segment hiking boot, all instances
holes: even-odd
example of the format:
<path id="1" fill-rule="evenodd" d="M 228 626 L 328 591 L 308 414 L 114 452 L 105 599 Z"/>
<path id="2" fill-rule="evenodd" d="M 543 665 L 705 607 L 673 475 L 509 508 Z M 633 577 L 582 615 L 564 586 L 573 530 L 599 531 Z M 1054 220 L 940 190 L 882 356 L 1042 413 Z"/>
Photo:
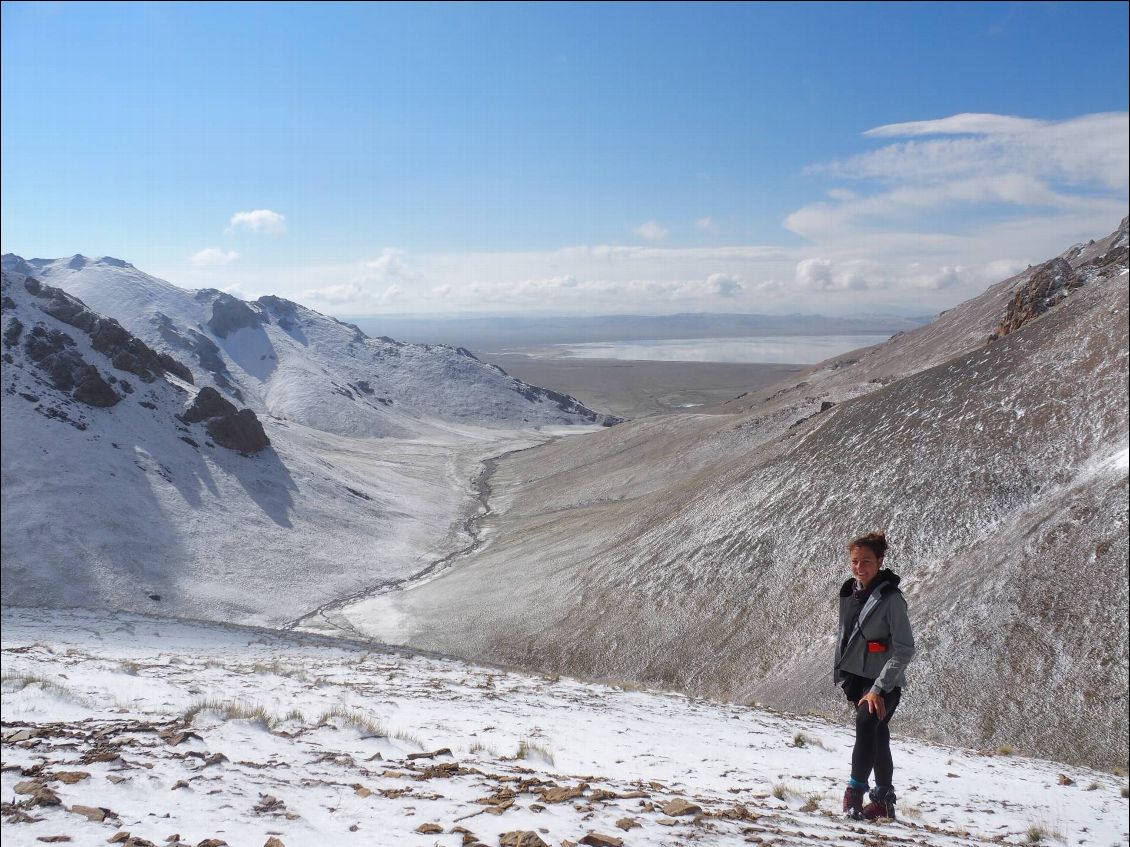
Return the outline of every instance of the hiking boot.
<path id="1" fill-rule="evenodd" d="M 893 789 L 876 787 L 870 791 L 869 796 L 870 801 L 861 810 L 862 817 L 866 820 L 875 820 L 881 818 L 896 820 L 895 804 L 896 798 Z"/>
<path id="2" fill-rule="evenodd" d="M 843 812 L 849 817 L 856 819 L 861 819 L 864 811 L 863 802 L 866 790 L 865 788 L 860 788 L 849 785 L 845 790 L 843 802 Z"/>

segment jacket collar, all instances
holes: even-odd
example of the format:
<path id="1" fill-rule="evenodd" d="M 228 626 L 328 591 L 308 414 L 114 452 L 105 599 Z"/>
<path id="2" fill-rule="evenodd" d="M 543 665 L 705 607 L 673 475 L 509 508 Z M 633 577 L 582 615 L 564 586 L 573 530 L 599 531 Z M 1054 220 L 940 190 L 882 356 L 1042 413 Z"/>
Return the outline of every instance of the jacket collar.
<path id="1" fill-rule="evenodd" d="M 892 588 L 897 588 L 901 581 L 901 577 L 888 569 L 882 569 L 876 576 L 870 588 L 870 593 L 872 596 L 884 594 Z M 838 595 L 842 598 L 850 597 L 853 593 L 856 582 L 854 578 L 848 578 L 843 584 Z"/>

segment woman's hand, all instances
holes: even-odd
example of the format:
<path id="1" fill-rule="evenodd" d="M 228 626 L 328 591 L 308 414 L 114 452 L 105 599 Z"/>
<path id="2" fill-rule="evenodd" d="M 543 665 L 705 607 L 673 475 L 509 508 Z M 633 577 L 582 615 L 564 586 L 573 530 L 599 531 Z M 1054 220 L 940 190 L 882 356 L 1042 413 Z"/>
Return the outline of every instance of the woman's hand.
<path id="1" fill-rule="evenodd" d="M 862 705 L 866 703 L 870 713 L 874 715 L 881 721 L 885 720 L 887 710 L 882 696 L 872 691 L 870 691 L 859 700 L 857 705 Z"/>

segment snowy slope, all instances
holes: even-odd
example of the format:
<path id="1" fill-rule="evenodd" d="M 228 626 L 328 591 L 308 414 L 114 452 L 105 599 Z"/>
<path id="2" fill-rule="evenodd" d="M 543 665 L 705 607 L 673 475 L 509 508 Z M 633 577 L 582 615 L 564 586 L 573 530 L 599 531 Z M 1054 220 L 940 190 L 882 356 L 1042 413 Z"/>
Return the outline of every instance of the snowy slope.
<path id="1" fill-rule="evenodd" d="M 152 347 L 175 355 L 192 368 L 198 385 L 211 384 L 253 410 L 337 435 L 405 437 L 428 431 L 433 420 L 501 427 L 610 423 L 615 420 L 594 413 L 572 398 L 522 383 L 460 349 L 446 346 L 403 344 L 387 338 L 371 339 L 357 328 L 277 297 L 266 296 L 249 303 L 213 289 L 188 291 L 151 276 L 121 260 L 110 258 L 25 259 L 8 253 L 3 259 L 5 270 L 27 274 L 78 297 L 95 311 L 116 319 Z"/>
<path id="2" fill-rule="evenodd" d="M 853 739 L 844 715 L 830 721 L 653 692 L 523 674 L 364 644 L 130 615 L 6 608 L 3 612 L 4 844 L 36 845 L 56 835 L 82 846 L 130 837 L 132 843 L 195 845 L 210 837 L 231 844 L 416 846 L 499 845 L 505 833 L 532 832 L 528 845 L 577 843 L 600 834 L 634 847 L 760 843 L 781 847 L 913 844 L 928 847 L 1042 843 L 1103 847 L 1128 844 L 1126 778 L 1017 756 L 990 755 L 902 738 L 897 714 L 893 724 L 901 821 L 865 823 L 843 820 L 838 810 Z"/>
<path id="3" fill-rule="evenodd" d="M 1025 300 L 1039 268 L 1006 281 L 926 327 L 816 367 L 796 383 L 730 403 L 713 414 L 652 418 L 516 455 L 499 464 L 487 545 L 436 580 L 400 592 L 379 594 L 340 611 L 342 621 L 385 640 L 474 658 L 600 678 L 627 679 L 713 696 L 828 712 L 838 703 L 830 672 L 835 593 L 845 576 L 842 544 L 861 531 L 885 526 L 894 544 L 889 564 L 902 574 L 921 648 L 910 675 L 916 703 L 902 721 L 918 734 L 991 747 L 1004 744 L 1070 761 L 1125 768 L 1130 742 L 1127 720 L 1128 642 L 1127 528 L 1128 364 L 1126 220 L 1110 237 L 1063 254 L 1084 282 L 1002 339 L 988 341 L 1016 300 Z"/>
<path id="4" fill-rule="evenodd" d="M 332 600 L 390 579 L 402 579 L 470 543 L 463 522 L 481 508 L 473 483 L 487 457 L 544 441 L 552 433 L 428 422 L 414 439 L 367 439 L 331 434 L 269 416 L 262 419 L 271 445 L 248 457 L 213 444 L 203 423 L 189 425 L 179 420 L 199 387 L 165 373 L 146 382 L 94 348 L 91 335 L 43 311 L 49 300 L 31 293 L 21 272 L 3 272 L 4 363 L 2 380 L 3 602 L 148 610 L 224 620 L 282 624 Z M 37 331 L 46 339 L 67 336 L 73 344 L 58 343 L 97 371 L 116 400 L 112 406 L 90 406 L 56 386 L 32 354 Z"/>

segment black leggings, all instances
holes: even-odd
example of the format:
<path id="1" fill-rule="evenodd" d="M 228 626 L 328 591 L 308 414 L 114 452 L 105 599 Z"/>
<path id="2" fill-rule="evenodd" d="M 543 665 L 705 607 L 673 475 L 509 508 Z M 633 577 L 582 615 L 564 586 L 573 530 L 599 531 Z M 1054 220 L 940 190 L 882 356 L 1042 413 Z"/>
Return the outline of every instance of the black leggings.
<path id="1" fill-rule="evenodd" d="M 870 711 L 866 703 L 856 706 L 856 738 L 852 758 L 852 780 L 866 785 L 873 770 L 876 785 L 892 788 L 894 767 L 890 747 L 890 734 L 888 724 L 894 713 L 901 698 L 901 689 L 896 688 L 882 694 L 886 709 L 886 717 L 881 721 Z M 852 702 L 857 702 L 870 688 L 870 680 L 867 687 L 845 686 L 845 690 Z M 848 688 L 857 688 L 854 692 Z"/>

